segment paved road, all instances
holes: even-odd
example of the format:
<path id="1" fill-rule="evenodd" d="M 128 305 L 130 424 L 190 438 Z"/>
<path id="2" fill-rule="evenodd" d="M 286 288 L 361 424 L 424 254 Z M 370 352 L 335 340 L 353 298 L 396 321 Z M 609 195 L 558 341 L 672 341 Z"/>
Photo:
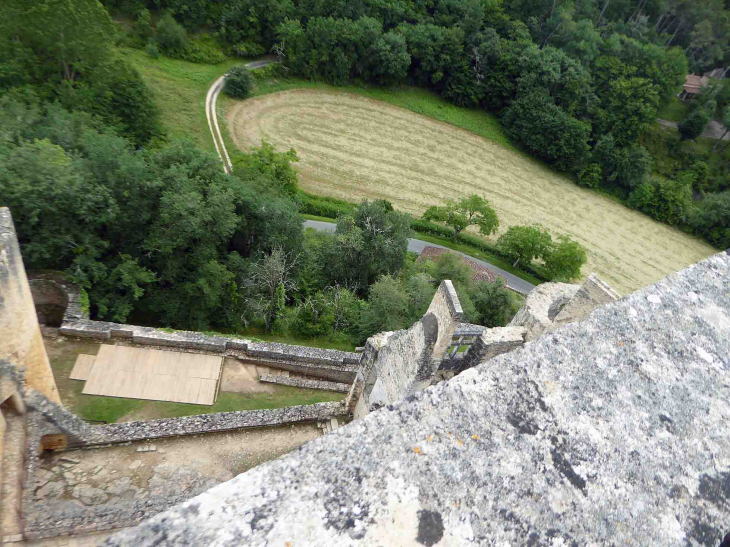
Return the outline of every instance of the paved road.
<path id="1" fill-rule="evenodd" d="M 487 262 L 457 251 L 458 254 L 465 256 L 481 265 L 502 275 L 507 279 L 507 286 L 511 289 L 524 295 L 530 292 L 536 286 Z M 432 246 L 442 248 L 447 248 L 443 246 L 413 238 L 409 238 L 408 243 L 408 251 L 420 254 L 426 246 Z M 319 231 L 335 231 L 336 224 L 323 221 L 305 220 L 304 226 L 313 228 Z"/>
<path id="2" fill-rule="evenodd" d="M 715 120 L 711 120 L 701 136 L 703 137 L 710 138 L 717 140 L 721 138 L 724 140 L 730 140 L 730 132 L 726 133 L 725 128 L 721 123 Z M 678 128 L 678 123 L 669 120 L 657 119 L 658 123 L 663 126 L 676 129 Z"/>

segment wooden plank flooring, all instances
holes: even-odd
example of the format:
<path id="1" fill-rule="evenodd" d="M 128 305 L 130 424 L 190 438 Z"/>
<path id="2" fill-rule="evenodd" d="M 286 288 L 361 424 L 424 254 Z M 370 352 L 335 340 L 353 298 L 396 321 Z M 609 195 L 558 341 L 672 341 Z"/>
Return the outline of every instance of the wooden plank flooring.
<path id="1" fill-rule="evenodd" d="M 77 380 L 87 380 L 90 373 L 96 357 L 95 355 L 79 354 L 70 375 L 70 379 Z"/>
<path id="2" fill-rule="evenodd" d="M 124 346 L 102 345 L 96 356 L 79 356 L 70 377 L 85 375 L 86 382 L 82 393 L 87 394 L 209 405 L 214 405 L 223 358 L 218 356 L 147 349 Z M 90 357 L 92 362 L 83 358 Z"/>

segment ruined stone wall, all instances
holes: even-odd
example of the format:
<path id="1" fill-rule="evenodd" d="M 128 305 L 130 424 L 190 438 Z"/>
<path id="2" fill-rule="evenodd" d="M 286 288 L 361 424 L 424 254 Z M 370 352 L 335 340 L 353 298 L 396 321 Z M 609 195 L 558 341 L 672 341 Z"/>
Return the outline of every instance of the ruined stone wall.
<path id="1" fill-rule="evenodd" d="M 299 378 L 294 378 L 277 375 L 272 375 L 264 374 L 259 377 L 259 381 L 263 383 L 270 383 L 308 389 L 313 389 L 331 391 L 343 393 L 348 393 L 351 387 L 350 384 L 325 381 L 311 380 Z"/>
<path id="2" fill-rule="evenodd" d="M 361 365 L 346 404 L 348 411 L 353 412 L 356 418 L 364 416 L 371 409 L 386 405 L 429 386 L 445 352 L 461 319 L 462 309 L 451 281 L 446 280 L 441 283 L 424 317 L 408 329 L 375 335 L 366 342 L 361 361 Z"/>
<path id="3" fill-rule="evenodd" d="M 719 547 L 730 530 L 730 441 L 728 434 L 730 391 L 730 255 L 721 253 L 645 289 L 594 311 L 585 321 L 568 324 L 525 345 L 520 351 L 503 354 L 444 382 L 356 420 L 282 458 L 262 464 L 130 530 L 120 532 L 106 542 L 107 547 L 195 545 L 396 545 L 401 546 L 494 545 Z"/>
<path id="4" fill-rule="evenodd" d="M 37 318 L 16 235 L 15 229 L 9 209 L 0 207 L 0 356 L 7 359 L 16 366 L 25 368 L 26 382 L 52 400 L 60 402 L 59 396 L 55 381 L 45 349 Z"/>
<path id="5" fill-rule="evenodd" d="M 88 338 L 103 341 L 118 339 L 141 345 L 178 348 L 202 351 L 235 357 L 248 362 L 260 363 L 278 368 L 321 378 L 329 381 L 351 383 L 354 379 L 358 368 L 361 355 L 357 353 L 276 343 L 258 342 L 239 338 L 222 336 L 210 336 L 190 331 L 170 331 L 153 328 L 84 319 L 64 322 L 59 331 L 63 335 L 81 338 Z"/>

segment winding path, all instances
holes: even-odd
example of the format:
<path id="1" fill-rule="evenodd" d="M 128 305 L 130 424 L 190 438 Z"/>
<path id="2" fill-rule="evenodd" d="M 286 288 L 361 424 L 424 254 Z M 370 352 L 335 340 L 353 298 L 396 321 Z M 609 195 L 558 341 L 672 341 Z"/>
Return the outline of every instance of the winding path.
<path id="1" fill-rule="evenodd" d="M 218 123 L 217 114 L 217 99 L 223 87 L 226 73 L 214 82 L 208 91 L 205 104 L 207 121 L 216 150 L 223 164 L 223 169 L 226 174 L 231 174 L 232 166 Z M 251 62 L 243 66 L 249 70 L 263 67 L 277 61 L 264 59 Z"/>
<path id="2" fill-rule="evenodd" d="M 230 174 L 232 167 L 231 161 L 226 149 L 218 123 L 216 105 L 218 96 L 223 87 L 225 74 L 214 82 L 208 91 L 206 99 L 206 114 L 210 131 L 218 154 L 223 164 L 223 168 L 226 174 Z M 489 263 L 457 251 L 454 251 L 488 268 L 505 277 L 507 281 L 507 287 L 521 294 L 525 295 L 533 289 L 534 285 Z M 412 238 L 408 240 L 408 250 L 415 253 L 420 254 L 427 245 L 441 248 L 447 248 L 440 245 Z M 336 224 L 322 221 L 306 220 L 303 225 L 319 231 L 335 231 Z M 268 65 L 276 61 L 266 60 L 262 60 L 249 63 L 244 66 L 250 70 Z"/>

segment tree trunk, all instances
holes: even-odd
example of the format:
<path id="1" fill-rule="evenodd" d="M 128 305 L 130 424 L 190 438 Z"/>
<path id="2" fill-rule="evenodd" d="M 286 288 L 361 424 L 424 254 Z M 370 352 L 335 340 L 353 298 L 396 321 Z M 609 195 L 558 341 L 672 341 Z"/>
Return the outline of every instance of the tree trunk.
<path id="1" fill-rule="evenodd" d="M 596 26 L 597 29 L 602 20 L 605 11 L 610 3 L 610 0 L 606 0 L 595 26 Z"/>
<path id="2" fill-rule="evenodd" d="M 723 134 L 713 147 L 712 150 L 714 151 L 719 145 L 730 130 L 730 129 L 726 128 L 725 132 Z"/>
<path id="3" fill-rule="evenodd" d="M 678 31 L 681 27 L 683 23 L 684 19 L 680 19 L 680 20 L 673 34 L 672 35 L 668 40 L 665 45 L 665 47 L 668 47 L 674 39 L 675 38 Z"/>
<path id="4" fill-rule="evenodd" d="M 512 267 L 516 267 L 519 262 L 520 262 L 520 258 L 519 258 L 513 263 Z"/>
<path id="5" fill-rule="evenodd" d="M 540 49 L 544 48 L 547 44 L 549 40 L 553 35 L 553 34 L 559 30 L 562 25 L 562 21 L 545 39 L 541 45 L 540 44 Z"/>

